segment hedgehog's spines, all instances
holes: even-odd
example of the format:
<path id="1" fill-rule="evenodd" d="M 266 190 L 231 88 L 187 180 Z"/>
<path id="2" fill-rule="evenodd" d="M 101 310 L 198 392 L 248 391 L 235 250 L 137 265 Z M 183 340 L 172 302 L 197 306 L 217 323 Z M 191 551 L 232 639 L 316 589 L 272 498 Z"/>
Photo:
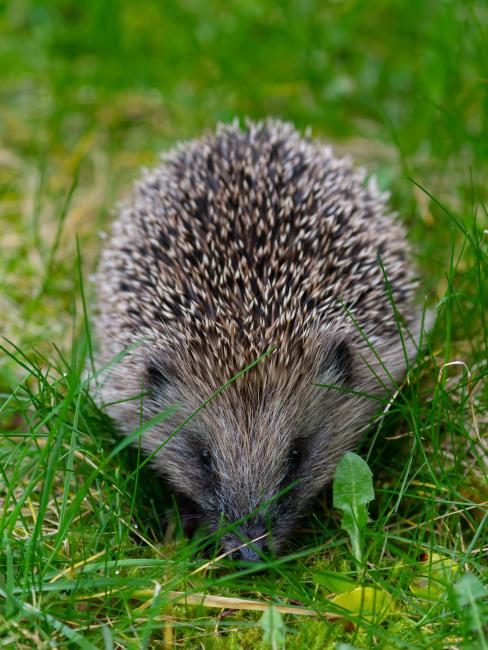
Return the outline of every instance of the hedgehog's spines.
<path id="1" fill-rule="evenodd" d="M 154 455 L 154 464 L 177 489 L 199 502 L 206 512 L 224 512 L 229 519 L 247 513 L 262 499 L 275 495 L 287 477 L 283 473 L 293 440 L 306 438 L 310 456 L 303 470 L 302 483 L 283 517 L 283 536 L 302 511 L 304 502 L 328 481 L 341 454 L 354 446 L 381 399 L 388 399 L 407 366 L 399 334 L 399 316 L 415 330 L 414 279 L 403 229 L 387 207 L 388 195 L 378 189 L 376 179 L 353 167 L 348 157 L 336 158 L 331 148 L 301 136 L 290 124 L 268 120 L 217 126 L 216 133 L 176 146 L 156 169 L 144 171 L 130 200 L 125 202 L 104 250 L 98 275 L 99 303 L 98 330 L 103 360 L 108 361 L 132 343 L 140 342 L 112 369 L 104 393 L 122 427 L 128 432 L 140 426 L 141 414 L 150 419 L 172 404 L 179 404 L 189 423 L 166 445 L 161 444 L 182 422 L 175 414 L 142 434 L 142 448 Z M 204 439 L 214 456 L 215 475 L 210 486 L 202 471 L 194 441 Z M 271 348 L 273 352 L 200 409 L 209 396 Z M 355 389 L 351 392 L 319 391 L 315 385 L 337 382 Z M 142 404 L 134 398 L 147 383 L 151 393 Z M 408 341 L 406 353 L 412 355 L 414 346 Z"/>

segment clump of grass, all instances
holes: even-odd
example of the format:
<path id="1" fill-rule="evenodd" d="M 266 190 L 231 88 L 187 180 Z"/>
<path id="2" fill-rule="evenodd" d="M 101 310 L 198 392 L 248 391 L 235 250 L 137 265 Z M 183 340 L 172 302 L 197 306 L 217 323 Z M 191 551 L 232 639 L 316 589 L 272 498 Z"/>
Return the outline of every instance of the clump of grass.
<path id="1" fill-rule="evenodd" d="M 3 336 L 0 358 L 0 637 L 5 647 L 155 648 L 178 647 L 253 648 L 283 637 L 288 647 L 336 648 L 340 642 L 356 648 L 406 648 L 487 647 L 486 604 L 487 505 L 488 349 L 487 301 L 488 271 L 487 164 L 486 6 L 473 2 L 346 3 L 246 3 L 151 2 L 106 3 L 8 2 L 0 11 L 3 100 L 0 107 L 0 315 Z M 426 346 L 376 430 L 372 431 L 361 449 L 373 473 L 375 496 L 362 540 L 363 564 L 359 573 L 339 516 L 324 495 L 290 555 L 269 560 L 266 571 L 240 570 L 226 560 L 210 563 L 202 554 L 206 537 L 184 538 L 172 500 L 146 467 L 136 449 L 125 448 L 95 401 L 90 321 L 91 287 L 86 280 L 96 265 L 98 234 L 109 221 L 109 208 L 124 192 L 137 167 L 155 161 L 156 152 L 180 137 L 187 138 L 220 119 L 246 115 L 258 117 L 276 113 L 333 140 L 376 173 L 381 186 L 392 190 L 392 202 L 409 226 L 427 301 L 436 319 Z M 383 622 L 339 610 L 331 601 L 343 584 L 386 591 L 395 608 Z M 248 610 L 250 602 L 298 609 L 279 618 Z M 83 253 L 83 270 L 77 254 L 77 238 Z"/>

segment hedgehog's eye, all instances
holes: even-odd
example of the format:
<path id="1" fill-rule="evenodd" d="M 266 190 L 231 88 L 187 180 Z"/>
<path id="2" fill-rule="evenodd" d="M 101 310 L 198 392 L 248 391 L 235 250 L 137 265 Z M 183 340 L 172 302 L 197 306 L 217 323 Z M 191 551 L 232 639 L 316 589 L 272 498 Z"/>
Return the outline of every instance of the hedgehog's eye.
<path id="1" fill-rule="evenodd" d="M 296 447 L 294 447 L 290 450 L 288 466 L 289 464 L 289 470 L 292 471 L 296 470 L 300 463 L 302 453 L 300 448 Z"/>
<path id="2" fill-rule="evenodd" d="M 302 462 L 304 457 L 305 451 L 306 442 L 303 440 L 297 440 L 292 446 L 289 451 L 288 458 L 288 472 L 291 473 L 295 472 L 298 469 Z"/>
<path id="3" fill-rule="evenodd" d="M 207 449 L 202 449 L 200 452 L 199 456 L 201 464 L 204 468 L 206 471 L 210 471 L 212 467 L 212 459 L 210 451 Z"/>

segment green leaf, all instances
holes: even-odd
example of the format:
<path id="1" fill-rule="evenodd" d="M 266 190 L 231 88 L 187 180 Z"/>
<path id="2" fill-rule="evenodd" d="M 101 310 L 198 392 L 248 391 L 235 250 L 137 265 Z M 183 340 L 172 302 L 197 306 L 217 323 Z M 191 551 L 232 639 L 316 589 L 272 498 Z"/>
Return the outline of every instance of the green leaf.
<path id="1" fill-rule="evenodd" d="M 282 617 L 278 609 L 274 606 L 269 606 L 264 612 L 260 620 L 260 624 L 263 631 L 263 642 L 268 645 L 274 650 L 277 650 L 284 647 L 285 637 L 285 630 Z"/>
<path id="2" fill-rule="evenodd" d="M 446 593 L 448 587 L 452 584 L 454 576 L 459 572 L 459 565 L 450 558 L 447 558 L 433 552 L 431 555 L 427 555 L 425 560 L 422 561 L 417 573 L 409 587 L 416 596 L 432 600 L 438 599 L 442 594 Z"/>
<path id="3" fill-rule="evenodd" d="M 372 478 L 372 473 L 367 464 L 361 457 L 351 451 L 343 456 L 336 469 L 333 484 L 333 506 L 343 511 L 341 527 L 348 533 L 351 540 L 353 555 L 358 563 L 362 563 L 362 542 L 363 532 L 366 527 L 368 514 L 367 504 L 374 499 L 374 490 Z"/>
<path id="4" fill-rule="evenodd" d="M 315 582 L 324 587 L 331 593 L 341 593 L 350 591 L 357 587 L 357 583 L 351 580 L 343 574 L 334 572 L 313 572 L 312 575 Z"/>
<path id="5" fill-rule="evenodd" d="M 351 591 L 343 593 L 333 598 L 331 602 L 348 611 L 367 620 L 376 624 L 380 624 L 388 616 L 394 611 L 394 604 L 390 595 L 386 592 L 382 590 L 369 587 L 359 587 Z"/>
<path id="6" fill-rule="evenodd" d="M 454 587 L 457 603 L 460 608 L 467 608 L 467 620 L 470 630 L 477 632 L 481 639 L 485 640 L 483 627 L 486 623 L 487 617 L 484 604 L 482 600 L 488 596 L 488 592 L 478 578 L 470 573 L 466 573 L 455 583 Z"/>
<path id="7" fill-rule="evenodd" d="M 102 634 L 104 642 L 104 646 L 105 650 L 113 650 L 113 638 L 111 630 L 106 624 L 101 625 L 102 633 Z"/>

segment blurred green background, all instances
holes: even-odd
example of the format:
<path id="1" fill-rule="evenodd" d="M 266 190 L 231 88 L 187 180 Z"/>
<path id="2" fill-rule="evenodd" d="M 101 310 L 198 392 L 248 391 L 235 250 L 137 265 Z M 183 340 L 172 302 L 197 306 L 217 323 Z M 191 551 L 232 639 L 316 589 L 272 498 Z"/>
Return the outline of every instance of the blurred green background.
<path id="1" fill-rule="evenodd" d="M 256 1 L 144 0 L 135 1 L 13 0 L 0 4 L 0 139 L 0 247 L 0 308 L 4 315 L 3 328 L 13 339 L 37 344 L 63 336 L 76 283 L 72 275 L 76 233 L 80 238 L 86 272 L 93 270 L 99 248 L 97 232 L 106 225 L 113 204 L 126 193 L 140 166 L 156 163 L 157 153 L 177 140 L 191 138 L 220 120 L 277 115 L 334 143 L 340 152 L 346 151 L 378 177 L 382 187 L 391 189 L 393 207 L 401 213 L 417 246 L 418 264 L 425 272 L 425 291 L 438 295 L 452 229 L 445 215 L 436 213 L 426 195 L 408 179 L 412 178 L 441 200 L 472 219 L 475 201 L 486 198 L 488 146 L 488 6 L 486 2 L 439 0 Z"/>
<path id="2" fill-rule="evenodd" d="M 3 135 L 27 136 L 26 128 L 34 123 L 40 129 L 23 143 L 25 154 L 54 140 L 69 149 L 91 128 L 102 136 L 114 131 L 107 143 L 111 148 L 140 146 L 137 137 L 145 127 L 153 134 L 152 144 L 160 146 L 177 137 L 187 137 L 218 120 L 228 120 L 237 115 L 261 116 L 275 113 L 339 139 L 359 135 L 389 143 L 396 142 L 406 158 L 419 153 L 441 159 L 452 151 L 452 139 L 459 145 L 467 138 L 477 155 L 487 155 L 487 127 L 486 58 L 481 49 L 487 17 L 487 3 L 438 0 L 321 2 L 308 0 L 290 2 L 197 0 L 153 2 L 147 0 L 120 2 L 113 0 L 34 2 L 16 0 L 5 5 L 2 14 Z"/>

